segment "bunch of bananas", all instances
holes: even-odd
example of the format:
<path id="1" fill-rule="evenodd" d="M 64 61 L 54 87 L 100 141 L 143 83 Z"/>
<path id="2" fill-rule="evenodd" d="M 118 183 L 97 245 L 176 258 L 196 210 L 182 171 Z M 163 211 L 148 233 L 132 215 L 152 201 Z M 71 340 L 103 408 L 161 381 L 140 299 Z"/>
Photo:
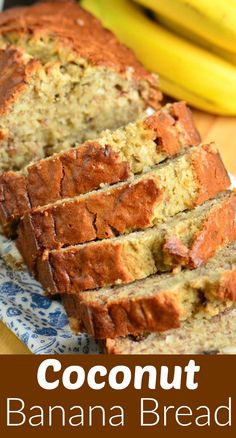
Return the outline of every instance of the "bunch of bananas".
<path id="1" fill-rule="evenodd" d="M 181 99 L 198 108 L 212 113 L 224 115 L 236 115 L 236 0 L 113 0 L 82 0 L 82 5 L 100 19 L 106 27 L 110 28 L 126 45 L 133 49 L 138 57 L 148 69 L 159 74 L 162 91 L 176 99 Z M 147 7 L 153 11 L 155 19 L 149 18 L 145 11 L 140 5 Z"/>

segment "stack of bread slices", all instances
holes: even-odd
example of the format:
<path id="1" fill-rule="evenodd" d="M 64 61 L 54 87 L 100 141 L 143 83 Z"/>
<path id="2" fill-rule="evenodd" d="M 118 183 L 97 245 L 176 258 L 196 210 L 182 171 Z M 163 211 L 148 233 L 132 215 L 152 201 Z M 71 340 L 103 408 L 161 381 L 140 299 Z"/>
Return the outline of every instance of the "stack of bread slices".
<path id="1" fill-rule="evenodd" d="M 16 239 L 16 243 L 30 272 L 40 281 L 46 293 L 52 296 L 60 296 L 67 312 L 72 329 L 76 332 L 84 331 L 101 340 L 107 353 L 217 353 L 232 352 L 236 326 L 236 193 L 230 190 L 230 180 L 215 144 L 202 144 L 190 111 L 183 102 L 168 104 L 159 109 L 160 93 L 157 80 L 141 66 L 130 51 L 124 47 L 92 17 L 73 3 L 52 2 L 1 14 L 0 20 L 0 38 L 2 46 L 0 64 L 3 74 L 0 83 L 0 152 L 3 172 L 0 176 L 0 217 L 2 232 Z M 144 115 L 143 111 L 150 105 L 158 110 L 150 115 Z M 111 128 L 100 133 L 101 128 Z"/>

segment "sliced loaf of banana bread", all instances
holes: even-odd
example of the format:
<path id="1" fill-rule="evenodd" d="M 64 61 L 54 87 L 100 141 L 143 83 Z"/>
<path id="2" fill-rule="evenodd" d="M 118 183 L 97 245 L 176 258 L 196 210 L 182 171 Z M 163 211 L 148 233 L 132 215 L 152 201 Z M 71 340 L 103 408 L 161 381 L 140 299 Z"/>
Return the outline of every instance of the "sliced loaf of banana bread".
<path id="1" fill-rule="evenodd" d="M 204 266 L 193 270 L 184 270 L 176 273 L 156 275 L 124 286 L 117 286 L 112 288 L 63 295 L 63 301 L 69 317 L 72 327 L 86 331 L 97 339 L 113 338 L 130 334 L 138 334 L 147 332 L 164 331 L 179 327 L 182 322 L 197 313 L 201 316 L 212 316 L 218 313 L 226 307 L 231 307 L 236 300 L 236 241 L 219 252 Z"/>
<path id="2" fill-rule="evenodd" d="M 21 242 L 25 239 L 24 246 L 24 253 L 29 261 L 32 253 L 35 255 L 39 239 L 46 237 L 45 244 L 48 249 L 48 242 L 53 242 L 60 234 L 62 243 L 66 230 L 72 227 L 77 235 L 77 241 L 85 241 L 111 237 L 115 235 L 128 233 L 134 229 L 142 229 L 149 228 L 158 223 L 162 223 L 179 212 L 192 208 L 228 188 L 229 184 L 229 178 L 215 147 L 211 146 L 193 147 L 184 154 L 159 166 L 155 170 L 135 179 L 131 182 L 116 185 L 112 187 L 82 196 L 76 200 L 66 200 L 53 207 L 49 206 L 35 211 L 30 214 L 22 235 Z M 77 259 L 78 246 L 70 246 L 65 248 L 50 250 L 44 250 L 43 256 L 37 258 L 36 276 L 43 286 L 49 293 L 68 292 L 81 289 L 77 279 L 77 274 L 80 269 L 80 255 Z M 37 222 L 32 223 L 32 217 L 37 217 Z M 57 214 L 61 208 L 62 213 Z"/>
<path id="3" fill-rule="evenodd" d="M 131 282 L 135 280 L 144 278 L 158 272 L 170 271 L 177 266 L 187 266 L 193 269 L 204 264 L 221 247 L 236 239 L 236 192 L 224 192 L 215 199 L 208 201 L 192 210 L 177 215 L 163 224 L 144 231 L 135 232 L 127 235 L 89 243 L 77 246 L 68 260 L 68 272 L 73 258 L 73 270 L 76 274 L 76 290 L 84 290 Z M 39 254 L 39 247 L 29 244 L 29 233 L 20 226 L 19 230 L 18 247 L 29 269 L 34 272 L 34 265 Z M 73 228 L 70 235 L 75 235 Z"/>
<path id="4" fill-rule="evenodd" d="M 71 1 L 51 1 L 38 3 L 30 7 L 9 9 L 0 14 L 0 72 L 0 170 L 19 169 L 31 161 L 72 146 L 78 142 L 94 138 L 105 128 L 116 128 L 136 119 L 148 106 L 159 107 L 160 94 L 157 77 L 146 70 L 136 58 L 133 52 L 119 42 L 111 32 L 103 28 L 100 22 L 77 4 Z"/>
<path id="5" fill-rule="evenodd" d="M 206 355 L 229 354 L 236 354 L 236 307 L 235 306 L 209 319 L 203 318 L 192 318 L 184 322 L 181 328 L 171 330 L 164 333 L 154 333 L 148 334 L 138 337 L 130 336 L 122 338 L 111 339 L 107 339 L 104 344 L 104 349 L 106 353 L 111 354 L 201 354 Z"/>
<path id="6" fill-rule="evenodd" d="M 34 257 L 41 252 L 55 248 L 59 248 L 72 244 L 77 244 L 98 239 L 108 238 L 133 231 L 148 228 L 165 221 L 179 212 L 190 209 L 229 187 L 230 180 L 219 155 L 214 145 L 205 145 L 188 148 L 184 153 L 177 157 L 157 166 L 150 171 L 127 182 L 114 185 L 75 198 L 63 200 L 51 205 L 35 209 L 25 215 L 20 226 L 20 243 L 19 248 L 24 245 L 24 254 L 30 253 Z M 44 265 L 40 269 L 43 273 L 39 278 L 45 277 L 50 284 L 49 279 L 45 272 L 53 270 L 56 278 L 56 271 L 65 272 L 64 276 L 68 279 L 69 270 L 76 270 L 76 261 L 77 247 L 70 247 L 63 250 L 58 250 L 50 253 L 48 258 L 44 256 Z M 65 287 L 64 281 L 60 278 L 61 288 Z"/>
<path id="7" fill-rule="evenodd" d="M 137 121 L 114 131 L 105 131 L 96 141 L 90 141 L 73 149 L 60 153 L 39 161 L 28 166 L 20 172 L 9 171 L 4 173 L 0 176 L 0 221 L 5 231 L 10 227 L 12 222 L 16 220 L 32 208 L 52 203 L 58 200 L 82 194 L 98 188 L 103 184 L 111 184 L 125 180 L 135 174 L 140 173 L 168 158 L 177 154 L 187 147 L 199 144 L 200 137 L 195 127 L 190 111 L 182 101 L 174 104 L 169 104 L 151 116 L 141 118 Z"/>

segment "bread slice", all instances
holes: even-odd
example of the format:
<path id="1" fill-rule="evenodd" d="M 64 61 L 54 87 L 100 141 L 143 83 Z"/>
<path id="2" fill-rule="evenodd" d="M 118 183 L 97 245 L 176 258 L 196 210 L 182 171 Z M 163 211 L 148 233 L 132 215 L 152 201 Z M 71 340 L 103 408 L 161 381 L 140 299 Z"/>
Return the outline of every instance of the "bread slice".
<path id="1" fill-rule="evenodd" d="M 116 128 L 136 119 L 148 106 L 158 107 L 161 96 L 156 76 L 146 71 L 131 51 L 119 42 L 111 32 L 103 28 L 100 22 L 77 4 L 71 1 L 57 2 L 40 2 L 31 7 L 10 9 L 0 14 L 0 66 L 1 72 L 0 97 L 0 170 L 20 169 L 32 160 L 41 158 L 48 154 L 63 150 L 85 140 L 94 138 L 105 128 Z"/>
<path id="2" fill-rule="evenodd" d="M 182 101 L 167 105 L 151 116 L 142 118 L 121 128 L 114 131 L 106 130 L 96 141 L 90 141 L 73 149 L 60 153 L 39 161 L 28 166 L 20 172 L 8 171 L 0 176 L 0 221 L 5 230 L 9 229 L 12 223 L 32 208 L 52 203 L 58 200 L 82 194 L 98 188 L 103 184 L 111 184 L 125 180 L 133 175 L 144 171 L 158 163 L 181 152 L 186 147 L 199 144 L 200 137 L 195 127 L 190 111 Z"/>
<path id="3" fill-rule="evenodd" d="M 215 252 L 219 248 L 236 239 L 236 192 L 226 192 L 219 195 L 216 199 L 208 201 L 202 205 L 184 213 L 180 213 L 162 225 L 143 231 L 135 232 L 128 235 L 89 243 L 77 246 L 68 262 L 71 266 L 72 257 L 74 260 L 73 267 L 76 271 L 76 290 L 84 290 L 131 282 L 135 280 L 144 278 L 158 272 L 171 270 L 177 266 L 186 266 L 194 268 L 204 264 Z M 18 247 L 29 269 L 33 270 L 40 248 L 29 244 L 29 234 L 24 226 L 19 228 Z M 46 232 L 41 234 L 45 239 L 44 249 L 48 244 Z M 69 238 L 73 238 L 75 232 L 72 228 Z"/>
<path id="4" fill-rule="evenodd" d="M 155 275 L 128 285 L 94 291 L 68 294 L 62 298 L 73 328 L 85 329 L 91 335 L 98 339 L 113 338 L 130 334 L 138 334 L 148 332 L 164 331 L 179 327 L 183 321 L 198 313 L 200 317 L 217 315 L 224 308 L 232 305 L 236 300 L 236 241 L 222 250 L 203 267 L 192 270 L 186 270 L 170 274 Z"/>
<path id="5" fill-rule="evenodd" d="M 109 339 L 105 340 L 104 349 L 107 354 L 202 354 L 206 355 L 227 354 L 236 354 L 236 340 L 235 336 L 236 330 L 236 307 L 234 306 L 209 319 L 203 318 L 192 318 L 184 322 L 181 328 L 171 330 L 164 333 L 153 333 L 138 337 L 131 336 L 123 338 Z"/>

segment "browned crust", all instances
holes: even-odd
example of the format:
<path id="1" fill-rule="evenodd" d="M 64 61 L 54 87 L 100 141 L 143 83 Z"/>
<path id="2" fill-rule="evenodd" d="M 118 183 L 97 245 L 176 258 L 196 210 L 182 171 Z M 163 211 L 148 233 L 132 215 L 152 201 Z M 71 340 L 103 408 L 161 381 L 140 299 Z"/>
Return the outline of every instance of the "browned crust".
<path id="1" fill-rule="evenodd" d="M 195 201 L 195 205 L 201 204 L 207 200 L 214 197 L 218 193 L 227 189 L 230 185 L 230 179 L 225 167 L 222 161 L 221 157 L 214 144 L 212 144 L 210 149 L 208 145 L 203 145 L 202 148 L 193 155 L 192 164 L 195 174 L 199 184 L 199 191 L 197 199 Z"/>
<path id="2" fill-rule="evenodd" d="M 77 296 L 73 294 L 63 294 L 60 296 L 62 304 L 64 307 L 68 316 L 70 327 L 72 331 L 76 334 L 80 332 L 81 330 L 80 324 L 80 320 L 78 318 L 78 311 L 79 301 Z"/>
<path id="3" fill-rule="evenodd" d="M 159 187 L 158 181 L 150 176 L 135 183 L 126 184 L 108 192 L 100 193 L 99 195 L 87 198 L 86 203 L 86 208 L 94 217 L 94 227 L 96 231 L 96 237 L 100 239 L 113 237 L 118 234 L 122 234 L 135 229 L 143 229 L 153 226 L 152 222 L 156 205 L 162 200 L 162 191 Z"/>
<path id="4" fill-rule="evenodd" d="M 119 336 L 125 336 L 130 333 L 137 334 L 147 331 L 165 331 L 171 328 L 178 328 L 180 325 L 181 310 L 175 295 L 167 292 L 163 292 L 153 297 L 144 297 L 133 300 L 122 300 L 109 306 L 97 304 L 88 304 L 83 301 L 83 294 L 74 297 L 74 319 L 77 315 L 77 320 L 81 321 L 80 328 L 86 330 L 88 334 L 98 339 L 103 339 L 108 337 L 113 338 Z M 69 310 L 66 305 L 67 312 Z"/>
<path id="5" fill-rule="evenodd" d="M 57 218 L 48 212 L 46 216 L 43 214 L 43 221 L 40 225 L 40 216 L 37 214 L 37 219 L 32 228 L 33 213 L 26 225 L 26 231 L 30 227 L 35 236 L 38 230 L 37 244 L 41 238 L 41 248 L 55 244 L 55 236 L 59 239 L 61 230 L 64 241 L 67 233 L 68 239 L 74 239 L 76 233 L 76 240 L 94 240 L 97 238 L 106 238 L 114 236 L 116 232 L 121 233 L 133 228 L 145 228 L 151 225 L 151 221 L 156 204 L 161 200 L 162 194 L 153 179 L 144 179 L 133 185 L 127 184 L 114 190 L 109 193 L 100 193 L 88 199 L 79 199 L 77 203 L 67 204 L 65 209 L 66 217 L 59 214 Z M 46 288 L 50 289 L 51 282 L 48 283 L 49 278 L 45 271 L 53 273 L 53 278 L 57 288 L 62 291 L 66 291 L 70 290 L 72 286 L 80 290 L 80 282 L 77 277 L 77 272 L 80 272 L 80 265 L 81 261 L 76 247 L 72 247 L 67 251 L 55 251 L 45 255 L 39 260 L 37 270 L 39 279 Z M 22 233 L 19 234 L 18 245 L 21 251 L 22 246 L 27 245 L 27 232 L 23 229 L 25 220 L 21 226 Z M 30 247 L 31 241 L 29 241 L 28 253 L 36 257 L 37 253 L 33 253 L 34 248 Z M 77 218 L 78 223 L 74 221 Z M 64 208 L 61 204 L 60 208 Z M 47 278 L 47 282 L 43 279 Z M 65 228 L 66 223 L 67 232 Z"/>
<path id="6" fill-rule="evenodd" d="M 26 177 L 19 173 L 11 171 L 5 173 L 0 176 L 1 210 L 0 220 L 5 227 L 12 221 L 27 213 L 33 207 L 49 204 L 61 199 L 74 196 L 97 188 L 103 183 L 114 183 L 125 180 L 131 175 L 128 162 L 119 160 L 119 154 L 114 152 L 108 144 L 104 149 L 96 142 L 88 142 L 79 148 L 69 151 L 46 160 L 42 160 L 28 168 L 28 173 Z"/>
<path id="7" fill-rule="evenodd" d="M 156 132 L 157 137 L 156 140 L 158 150 L 164 152 L 170 157 L 176 155 L 182 148 L 182 144 L 198 145 L 201 140 L 200 136 L 194 125 L 192 114 L 184 102 L 176 102 L 168 107 L 169 111 L 161 111 L 147 118 L 144 123 L 148 128 Z M 176 131 L 180 135 L 176 135 Z"/>
<path id="8" fill-rule="evenodd" d="M 68 246 L 98 239 L 108 238 L 128 231 L 134 229 L 143 229 L 152 226 L 152 220 L 155 206 L 162 199 L 162 194 L 155 181 L 151 178 L 147 178 L 134 184 L 126 184 L 113 190 L 93 194 L 87 198 L 77 198 L 71 202 L 67 202 L 53 206 L 44 210 L 36 210 L 26 215 L 21 222 L 18 232 L 18 245 L 20 248 L 23 240 L 23 246 L 29 241 L 29 250 L 33 257 L 37 255 L 38 251 L 42 252 L 47 249 L 59 249 L 63 246 Z M 31 234 L 37 243 L 35 254 L 29 238 Z"/>
<path id="9" fill-rule="evenodd" d="M 19 217 L 19 212 L 21 216 L 23 213 L 31 208 L 30 202 L 27 194 L 27 190 L 25 182 L 25 178 L 21 175 L 12 171 L 10 171 L 0 176 L 0 222 L 6 229 L 6 233 L 8 228 L 9 222 L 9 217 L 13 219 Z"/>
<path id="10" fill-rule="evenodd" d="M 40 248 L 36 239 L 34 229 L 32 225 L 31 216 L 27 215 L 24 219 L 18 226 L 17 231 L 18 236 L 16 242 L 17 247 L 23 259 L 29 270 L 29 271 L 34 272 L 35 266 L 35 261 L 38 253 L 40 255 Z"/>
<path id="11" fill-rule="evenodd" d="M 50 271 L 53 277 L 55 271 L 55 284 L 62 284 L 63 292 L 70 292 L 73 287 L 77 291 L 97 288 L 118 283 L 122 284 L 130 282 L 135 279 L 128 270 L 125 263 L 122 252 L 122 247 L 119 243 L 113 244 L 107 244 L 99 243 L 95 246 L 91 245 L 86 245 L 82 247 L 78 247 L 68 252 L 60 252 L 56 254 L 56 260 L 53 254 L 46 253 L 37 260 L 31 254 L 27 247 L 24 247 L 24 239 L 22 239 L 19 249 L 26 263 L 31 271 L 35 271 L 35 262 L 38 270 L 40 282 L 44 281 L 44 286 L 47 287 L 47 282 L 44 280 L 45 276 L 45 271 Z M 37 248 L 32 237 L 32 243 L 31 247 Z"/>
<path id="12" fill-rule="evenodd" d="M 77 318 L 80 322 L 80 327 L 85 330 L 91 335 L 98 339 L 113 338 L 121 336 L 126 336 L 130 334 L 137 335 L 147 332 L 164 331 L 174 328 L 178 328 L 181 322 L 182 312 L 177 294 L 170 291 L 157 291 L 156 294 L 134 298 L 122 298 L 108 302 L 104 300 L 90 301 L 83 292 L 73 298 L 78 300 L 74 312 L 74 319 L 77 311 Z M 212 282 L 206 282 L 205 288 L 200 291 L 207 297 L 209 296 L 218 299 L 236 301 L 236 268 L 231 271 L 223 272 L 219 275 L 219 279 Z M 198 287 L 196 284 L 196 293 L 198 293 Z M 194 283 L 191 287 L 195 288 Z"/>
<path id="13" fill-rule="evenodd" d="M 174 102 L 170 108 L 170 113 L 172 117 L 176 120 L 176 125 L 181 135 L 180 137 L 182 141 L 192 144 L 197 145 L 201 142 L 201 137 L 198 131 L 195 126 L 195 123 L 193 118 L 193 114 L 189 108 L 187 107 L 185 102 Z"/>
<path id="14" fill-rule="evenodd" d="M 218 297 L 223 300 L 227 300 L 226 299 L 231 301 L 236 302 L 236 269 L 235 267 L 232 271 L 228 271 L 223 274 L 220 280 L 219 287 L 214 289 L 213 285 L 210 289 L 211 293 L 215 294 Z"/>
<path id="15" fill-rule="evenodd" d="M 60 199 L 72 197 L 96 189 L 102 184 L 111 184 L 126 180 L 132 173 L 128 162 L 120 159 L 119 154 L 112 150 L 110 146 L 101 147 L 98 142 L 88 142 L 80 147 L 38 162 L 28 167 L 26 176 L 25 177 L 16 172 L 7 172 L 0 177 L 1 206 L 2 212 L 0 216 L 0 221 L 5 227 L 12 221 L 17 219 L 27 213 L 31 207 L 36 207 L 46 205 L 54 202 Z M 166 118 L 171 121 L 172 137 L 168 137 L 168 142 L 172 139 L 175 145 L 167 149 L 167 140 L 165 136 L 165 129 L 159 128 L 162 132 L 163 138 L 159 137 L 159 143 L 165 144 L 167 157 L 182 150 L 188 146 L 193 146 L 198 140 L 198 135 L 193 122 L 189 115 L 188 123 L 183 122 L 187 117 L 188 111 L 183 103 L 177 104 L 174 107 L 178 109 L 180 116 L 177 122 L 169 114 L 174 112 L 173 105 L 168 105 L 157 114 L 163 114 L 163 117 L 154 115 L 152 119 L 148 118 L 147 130 L 147 136 L 156 136 L 156 128 L 151 126 L 150 122 L 157 124 L 157 119 L 160 124 L 165 123 Z M 184 127 L 179 128 L 176 123 L 180 124 Z M 172 138 L 179 137 L 177 142 Z M 25 203 L 24 199 L 29 199 L 29 202 Z M 25 193 L 22 192 L 24 187 Z M 195 132 L 195 135 L 190 133 Z"/>
<path id="16" fill-rule="evenodd" d="M 67 266 L 66 272 L 70 279 L 70 288 L 76 287 L 76 290 L 96 289 L 95 288 L 130 282 L 141 278 L 138 262 L 134 272 L 128 272 L 126 256 L 123 252 L 123 248 L 122 241 L 112 241 L 108 240 L 94 244 L 78 246 L 65 253 L 61 253 L 56 256 L 55 265 Z M 166 269 L 170 270 L 174 267 L 183 265 L 191 268 L 195 268 L 205 264 L 210 257 L 214 256 L 215 252 L 230 243 L 236 239 L 236 194 L 232 193 L 230 197 L 215 206 L 208 212 L 200 227 L 198 232 L 194 235 L 188 247 L 181 241 L 181 237 L 172 236 L 167 239 L 163 236 L 162 259 Z M 34 270 L 34 264 L 36 257 L 40 254 L 41 250 L 35 238 L 34 227 L 29 222 L 31 216 L 27 216 L 21 224 L 18 242 L 19 249 L 25 260 L 30 270 Z M 45 239 L 48 234 L 46 227 L 40 230 Z M 73 236 L 76 232 L 72 225 L 71 231 Z M 58 281 L 64 283 L 64 274 Z M 49 235 L 51 240 L 55 238 L 55 234 Z M 156 265 L 156 272 L 160 271 L 160 266 Z M 52 254 L 49 260 L 55 260 Z M 44 258 L 47 264 L 47 253 Z M 184 234 L 183 239 L 187 234 L 187 229 Z M 76 274 L 76 280 L 74 286 L 74 277 Z M 72 214 L 69 208 L 68 215 Z M 47 240 L 44 245 L 48 244 Z"/>
<path id="17" fill-rule="evenodd" d="M 102 183 L 114 183 L 125 180 L 130 176 L 129 164 L 125 161 L 121 161 L 118 154 L 107 144 L 103 149 L 98 142 L 88 142 L 79 148 L 68 151 L 53 158 L 48 160 L 44 160 L 29 168 L 28 185 L 29 196 L 34 207 L 51 203 L 57 200 L 70 197 L 87 192 L 99 187 Z M 48 183 L 50 183 L 51 195 L 48 194 Z M 54 174 L 53 183 L 52 187 L 50 181 L 52 175 Z"/>
<path id="18" fill-rule="evenodd" d="M 203 264 L 211 257 L 215 254 L 216 250 L 228 244 L 236 239 L 236 194 L 235 194 L 227 200 L 218 208 L 211 212 L 200 230 L 195 236 L 189 252 L 189 258 L 190 266 L 195 267 L 201 266 Z"/>
<path id="19" fill-rule="evenodd" d="M 25 35 L 30 35 L 32 39 L 38 39 L 45 36 L 49 36 L 54 38 L 58 47 L 67 47 L 81 57 L 88 60 L 92 65 L 101 66 L 106 66 L 114 69 L 121 73 L 125 72 L 128 66 L 132 69 L 134 79 L 149 81 L 150 89 L 149 103 L 154 103 L 158 106 L 162 96 L 158 88 L 158 82 L 156 77 L 147 71 L 137 59 L 131 50 L 119 42 L 112 32 L 103 28 L 100 22 L 94 17 L 74 2 L 69 0 L 55 2 L 51 1 L 38 3 L 30 7 L 25 7 L 9 9 L 0 15 L 0 33 L 4 35 L 10 33 Z"/>
<path id="20" fill-rule="evenodd" d="M 11 48 L 13 47 L 8 47 L 5 49 L 0 49 L 0 69 L 1 73 L 0 78 L 0 115 L 2 115 L 8 111 L 8 109 L 12 102 L 14 102 L 18 94 L 27 87 L 27 81 L 30 74 L 39 66 L 39 62 L 37 60 L 33 59 L 26 63 L 23 58 L 23 53 L 21 49 Z M 1 139 L 4 139 L 4 133 L 0 132 Z"/>
<path id="21" fill-rule="evenodd" d="M 189 263 L 189 248 L 183 243 L 179 237 L 175 236 L 171 236 L 164 240 L 164 243 L 162 248 L 166 263 L 175 266 L 182 265 L 186 265 L 186 267 Z"/>
<path id="22" fill-rule="evenodd" d="M 195 268 L 205 264 L 209 258 L 213 257 L 216 251 L 236 239 L 236 193 L 233 193 L 231 197 L 223 202 L 211 211 L 209 213 L 203 222 L 199 231 L 195 234 L 189 247 L 183 244 L 180 239 L 175 236 L 168 238 L 165 242 L 163 249 L 169 264 L 178 265 L 184 265 L 193 268 Z"/>

